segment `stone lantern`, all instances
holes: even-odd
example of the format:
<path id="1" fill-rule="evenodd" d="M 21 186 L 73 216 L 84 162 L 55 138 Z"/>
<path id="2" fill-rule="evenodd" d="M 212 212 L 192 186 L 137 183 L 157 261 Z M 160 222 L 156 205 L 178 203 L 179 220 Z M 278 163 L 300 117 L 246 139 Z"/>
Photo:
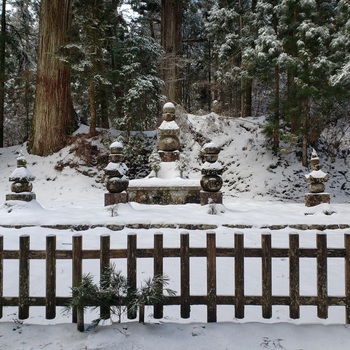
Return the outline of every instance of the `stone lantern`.
<path id="1" fill-rule="evenodd" d="M 32 192 L 33 186 L 31 181 L 35 181 L 35 178 L 27 168 L 27 162 L 22 152 L 19 152 L 19 155 L 17 159 L 17 167 L 12 173 L 9 178 L 9 181 L 12 181 L 11 189 L 12 193 L 6 195 L 6 200 L 19 200 L 28 202 L 37 198 L 34 192 Z"/>
<path id="2" fill-rule="evenodd" d="M 129 180 L 127 176 L 126 176 L 128 169 L 124 162 L 123 149 L 123 144 L 117 141 L 110 145 L 109 163 L 105 169 L 106 181 L 106 187 L 109 192 L 105 194 L 105 206 L 120 203 L 127 203 L 127 193 L 125 192 L 129 184 Z"/>
<path id="3" fill-rule="evenodd" d="M 204 163 L 202 166 L 201 171 L 202 177 L 200 182 L 202 189 L 200 196 L 200 201 L 202 205 L 213 203 L 217 203 L 222 204 L 222 193 L 220 190 L 223 184 L 223 181 L 220 175 L 221 175 L 223 171 L 223 167 L 218 161 L 218 155 L 220 151 L 220 147 L 213 143 L 208 143 L 203 146 L 202 150 L 202 154 Z"/>
<path id="4" fill-rule="evenodd" d="M 305 176 L 306 180 L 309 184 L 309 192 L 305 196 L 305 206 L 310 207 L 315 206 L 324 203 L 330 203 L 330 195 L 324 192 L 325 190 L 325 182 L 327 182 L 329 178 L 327 174 L 320 170 L 319 158 L 315 150 L 312 151 L 310 165 L 311 163 L 311 172 Z"/>
<path id="5" fill-rule="evenodd" d="M 163 121 L 158 130 L 158 152 L 163 162 L 174 162 L 179 160 L 179 156 L 180 140 L 179 138 L 180 134 L 180 129 L 175 120 L 175 107 L 173 103 L 169 102 L 163 106 L 163 112 L 162 117 Z"/>

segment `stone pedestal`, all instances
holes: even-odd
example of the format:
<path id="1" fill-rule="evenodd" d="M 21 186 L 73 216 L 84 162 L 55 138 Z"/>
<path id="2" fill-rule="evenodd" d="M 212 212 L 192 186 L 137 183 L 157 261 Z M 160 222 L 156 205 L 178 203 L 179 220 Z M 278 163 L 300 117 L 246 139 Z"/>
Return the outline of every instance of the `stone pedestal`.
<path id="1" fill-rule="evenodd" d="M 201 205 L 205 205 L 213 203 L 217 204 L 221 204 L 223 203 L 222 198 L 222 192 L 211 192 L 201 191 L 200 194 L 200 203 Z"/>
<path id="2" fill-rule="evenodd" d="M 105 198 L 104 205 L 107 206 L 122 203 L 127 203 L 128 201 L 128 196 L 126 192 L 123 192 L 119 193 L 105 193 Z"/>

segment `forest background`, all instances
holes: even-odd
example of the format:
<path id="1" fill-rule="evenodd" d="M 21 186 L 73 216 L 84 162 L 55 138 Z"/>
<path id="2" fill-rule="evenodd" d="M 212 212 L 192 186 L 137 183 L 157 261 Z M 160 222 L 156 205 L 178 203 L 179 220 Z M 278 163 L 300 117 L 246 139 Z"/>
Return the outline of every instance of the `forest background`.
<path id="1" fill-rule="evenodd" d="M 332 146 L 336 149 L 339 141 L 349 128 L 350 80 L 350 3 L 346 0 L 209 0 L 205 1 L 187 0 L 2 0 L 1 16 L 0 51 L 0 148 L 28 141 L 28 151 L 38 155 L 47 155 L 57 151 L 69 143 L 73 132 L 80 123 L 89 124 L 91 137 L 101 128 L 113 127 L 124 132 L 124 143 L 138 146 L 137 133 L 156 129 L 162 103 L 172 101 L 191 113 L 207 113 L 211 111 L 232 118 L 265 115 L 267 121 L 264 127 L 267 143 L 277 154 L 287 148 L 299 153 L 302 164 L 307 167 L 309 146 L 317 147 L 321 133 L 326 128 L 336 127 L 337 133 Z"/>

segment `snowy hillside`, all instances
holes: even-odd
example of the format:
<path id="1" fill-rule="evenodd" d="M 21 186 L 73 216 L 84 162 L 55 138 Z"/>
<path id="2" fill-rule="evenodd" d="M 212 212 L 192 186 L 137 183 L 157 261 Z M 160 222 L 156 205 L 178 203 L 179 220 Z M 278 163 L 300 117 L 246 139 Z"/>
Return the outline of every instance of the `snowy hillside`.
<path id="1" fill-rule="evenodd" d="M 236 199 L 242 199 L 264 201 L 283 201 L 293 203 L 304 203 L 304 195 L 307 190 L 307 185 L 305 177 L 309 170 L 303 167 L 295 152 L 276 156 L 267 148 L 265 138 L 262 132 L 264 118 L 248 118 L 242 119 L 226 118 L 213 114 L 201 116 L 178 114 L 177 122 L 181 129 L 182 152 L 190 159 L 188 175 L 191 178 L 200 178 L 201 157 L 200 155 L 201 147 L 211 140 L 221 147 L 222 151 L 219 155 L 219 160 L 224 166 L 223 185 L 224 200 L 229 202 Z M 9 191 L 11 183 L 7 179 L 16 166 L 17 151 L 24 150 L 28 163 L 28 168 L 36 177 L 34 188 L 38 198 L 49 198 L 53 202 L 60 201 L 60 197 L 70 198 L 71 203 L 85 202 L 94 199 L 105 191 L 103 183 L 103 170 L 108 154 L 108 147 L 111 141 L 118 137 L 118 133 L 113 130 L 101 132 L 100 136 L 93 139 L 77 138 L 74 143 L 57 153 L 47 157 L 38 157 L 25 153 L 26 145 L 15 146 L 0 150 L 0 191 L 3 195 Z M 336 156 L 330 158 L 327 144 L 323 143 L 322 148 L 318 153 L 320 158 L 321 169 L 329 175 L 330 179 L 326 185 L 326 189 L 331 195 L 332 203 L 350 203 L 350 183 L 347 177 L 348 167 L 347 150 L 350 143 L 344 142 L 342 151 Z M 150 133 L 148 139 L 149 144 L 155 141 L 154 133 Z M 76 133 L 87 132 L 87 128 L 82 126 Z"/>

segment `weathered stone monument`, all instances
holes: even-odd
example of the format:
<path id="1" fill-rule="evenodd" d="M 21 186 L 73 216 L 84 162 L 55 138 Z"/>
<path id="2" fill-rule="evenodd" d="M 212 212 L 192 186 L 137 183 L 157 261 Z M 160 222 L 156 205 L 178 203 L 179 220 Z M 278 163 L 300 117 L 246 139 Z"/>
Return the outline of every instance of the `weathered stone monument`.
<path id="1" fill-rule="evenodd" d="M 305 176 L 306 180 L 309 184 L 309 192 L 305 196 L 305 206 L 310 207 L 315 206 L 324 203 L 330 203 L 330 194 L 325 192 L 325 182 L 327 182 L 329 178 L 327 174 L 323 172 L 320 168 L 319 162 L 319 158 L 315 150 L 312 151 L 310 165 L 311 163 L 311 172 Z"/>
<path id="2" fill-rule="evenodd" d="M 105 169 L 106 180 L 105 181 L 106 187 L 109 193 L 105 193 L 105 206 L 121 203 L 126 203 L 128 200 L 126 190 L 128 188 L 129 182 L 127 175 L 128 168 L 124 162 L 123 149 L 123 144 L 117 141 L 110 145 L 109 163 Z"/>
<path id="3" fill-rule="evenodd" d="M 218 161 L 218 156 L 220 149 L 216 144 L 212 143 L 208 143 L 203 146 L 202 150 L 202 154 L 204 163 L 201 170 L 202 177 L 200 182 L 202 189 L 200 196 L 200 203 L 204 205 L 212 203 L 222 204 L 222 193 L 220 190 L 223 184 L 223 181 L 220 175 L 222 174 L 223 169 L 222 165 Z"/>
<path id="4" fill-rule="evenodd" d="M 32 182 L 36 179 L 27 168 L 27 162 L 22 152 L 19 152 L 19 156 L 17 158 L 17 167 L 12 173 L 9 178 L 9 181 L 12 181 L 11 189 L 12 193 L 6 195 L 6 200 L 17 200 L 29 202 L 36 199 L 36 196 L 34 192 L 32 192 L 33 186 Z"/>
<path id="5" fill-rule="evenodd" d="M 153 170 L 150 175 L 143 179 L 139 179 L 131 180 L 128 189 L 128 201 L 146 204 L 175 204 L 200 203 L 200 193 L 201 187 L 198 179 L 186 179 L 182 178 L 183 169 L 179 165 L 181 162 L 179 148 L 180 150 L 180 129 L 176 122 L 175 107 L 174 103 L 168 102 L 163 107 L 162 122 L 158 129 L 158 151 L 160 162 L 156 162 L 155 155 L 152 157 L 156 166 Z"/>
<path id="6" fill-rule="evenodd" d="M 175 120 L 175 107 L 173 103 L 169 102 L 163 106 L 163 112 L 162 117 L 163 121 L 158 129 L 158 152 L 163 163 L 164 162 L 171 162 L 178 161 L 179 157 L 180 139 L 179 140 L 180 133 L 180 129 Z"/>

